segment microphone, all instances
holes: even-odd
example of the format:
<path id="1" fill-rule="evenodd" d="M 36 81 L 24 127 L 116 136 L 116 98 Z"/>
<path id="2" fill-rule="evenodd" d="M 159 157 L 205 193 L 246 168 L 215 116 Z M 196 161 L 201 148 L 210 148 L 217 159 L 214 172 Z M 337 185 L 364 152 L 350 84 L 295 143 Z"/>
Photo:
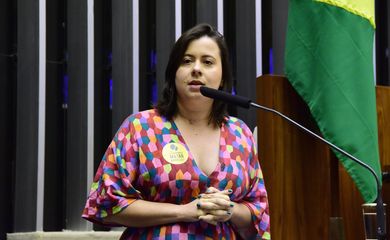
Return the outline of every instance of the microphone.
<path id="1" fill-rule="evenodd" d="M 200 91 L 202 95 L 210 98 L 219 100 L 227 102 L 245 108 L 249 108 L 251 100 L 245 97 L 243 97 L 235 95 L 225 92 L 203 86 L 200 86 Z"/>
<path id="2" fill-rule="evenodd" d="M 210 98 L 219 100 L 223 101 L 240 106 L 244 108 L 249 108 L 250 106 L 266 111 L 271 112 L 279 116 L 301 129 L 323 142 L 335 150 L 344 155 L 368 170 L 375 178 L 377 185 L 377 197 L 376 201 L 377 223 L 377 233 L 378 239 L 385 239 L 386 233 L 385 224 L 384 209 L 382 197 L 382 191 L 380 183 L 379 178 L 374 170 L 370 166 L 344 150 L 325 139 L 298 123 L 281 113 L 271 108 L 266 107 L 252 102 L 249 98 L 244 97 L 230 94 L 230 93 L 210 88 L 204 86 L 200 86 L 200 91 L 202 95 Z"/>

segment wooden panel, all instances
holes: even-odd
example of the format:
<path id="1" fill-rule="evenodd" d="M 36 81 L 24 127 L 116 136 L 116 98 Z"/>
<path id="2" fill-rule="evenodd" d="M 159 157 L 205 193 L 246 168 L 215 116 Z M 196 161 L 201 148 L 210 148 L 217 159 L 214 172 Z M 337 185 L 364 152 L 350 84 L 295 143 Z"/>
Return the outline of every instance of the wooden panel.
<path id="1" fill-rule="evenodd" d="M 340 164 L 339 170 L 340 172 L 340 192 L 341 214 L 344 219 L 344 224 L 346 236 L 346 239 L 364 239 L 364 232 L 361 205 L 364 202 L 358 190 L 350 176 Z M 376 88 L 377 111 L 378 121 L 378 132 L 380 153 L 381 165 L 383 171 L 390 171 L 390 123 L 390 87 L 378 86 Z M 382 190 L 383 201 L 388 204 L 390 204 L 390 183 L 384 183 Z M 387 217 L 387 231 L 390 231 L 390 222 Z M 389 215 L 389 208 L 386 208 L 387 216 Z"/>
<path id="2" fill-rule="evenodd" d="M 259 153 L 261 165 L 263 169 L 265 181 L 268 190 L 271 216 L 271 231 L 272 239 L 298 239 L 303 240 L 308 239 L 328 239 L 329 221 L 332 212 L 331 205 L 332 199 L 330 174 L 331 170 L 330 151 L 325 145 L 284 120 L 278 116 L 268 112 L 258 111 L 258 119 Z M 311 117 L 307 108 L 284 77 L 267 75 L 257 78 L 257 103 L 275 109 L 279 111 L 310 129 L 317 129 Z"/>
<path id="3" fill-rule="evenodd" d="M 379 141 L 380 155 L 382 170 L 385 171 L 390 172 L 390 87 L 382 86 L 376 86 L 376 94 L 378 118 L 378 123 L 379 135 L 378 133 Z M 387 182 L 383 183 L 382 191 L 383 201 L 387 204 L 386 215 L 389 216 L 390 212 L 390 183 Z M 390 218 L 387 217 L 386 221 L 387 236 L 390 236 Z"/>
<path id="4" fill-rule="evenodd" d="M 271 219 L 271 231 L 272 239 L 344 239 L 349 240 L 364 239 L 364 232 L 361 205 L 363 200 L 353 181 L 327 146 L 272 113 L 260 111 L 256 114 L 258 118 L 259 154 L 269 196 Z M 275 109 L 279 111 L 310 129 L 319 132 L 305 104 L 284 77 L 265 75 L 257 79 L 257 103 Z M 390 172 L 390 87 L 377 87 L 377 104 L 380 154 L 382 170 Z M 385 203 L 390 204 L 390 183 L 383 183 L 383 198 Z M 390 230 L 390 222 L 387 218 L 387 229 Z M 387 210 L 388 217 L 390 206 Z"/>
<path id="5" fill-rule="evenodd" d="M 341 211 L 340 213 L 343 219 L 344 226 L 345 236 L 347 240 L 355 240 L 364 239 L 364 230 L 362 212 L 361 206 L 364 202 L 356 186 L 350 176 L 346 171 L 341 165 L 339 165 L 340 179 L 340 207 Z"/>
<path id="6" fill-rule="evenodd" d="M 376 96 L 377 104 L 378 119 L 379 137 L 380 155 L 382 167 L 387 168 L 390 166 L 390 109 L 390 87 L 380 86 L 376 87 L 377 98 Z"/>

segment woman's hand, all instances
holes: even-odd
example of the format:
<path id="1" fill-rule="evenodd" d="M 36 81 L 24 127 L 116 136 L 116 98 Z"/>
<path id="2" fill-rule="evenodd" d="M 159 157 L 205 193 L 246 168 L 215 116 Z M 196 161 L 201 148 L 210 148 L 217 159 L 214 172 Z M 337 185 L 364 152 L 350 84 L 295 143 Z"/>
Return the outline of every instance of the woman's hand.
<path id="1" fill-rule="evenodd" d="M 198 207 L 199 201 L 199 199 L 196 199 L 184 205 L 180 205 L 181 208 L 179 212 L 180 212 L 181 216 L 180 219 L 185 222 L 194 222 L 199 221 L 200 217 L 206 215 L 206 212 L 201 209 Z"/>
<path id="2" fill-rule="evenodd" d="M 211 224 L 215 225 L 219 222 L 225 222 L 231 219 L 233 213 L 234 203 L 230 201 L 230 197 L 228 196 L 232 193 L 232 189 L 220 191 L 213 187 L 207 189 L 206 193 L 200 195 L 198 199 L 197 206 L 198 210 L 201 210 L 199 219 Z"/>

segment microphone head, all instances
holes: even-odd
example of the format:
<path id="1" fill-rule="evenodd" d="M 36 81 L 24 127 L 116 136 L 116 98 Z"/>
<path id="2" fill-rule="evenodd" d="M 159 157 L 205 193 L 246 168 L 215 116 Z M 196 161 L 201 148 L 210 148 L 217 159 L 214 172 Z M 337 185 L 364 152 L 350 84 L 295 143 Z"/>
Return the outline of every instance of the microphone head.
<path id="1" fill-rule="evenodd" d="M 233 95 L 229 93 L 222 91 L 210 88 L 204 86 L 200 86 L 200 91 L 202 95 L 213 99 L 219 100 L 233 104 L 245 108 L 249 108 L 250 106 L 251 100 L 247 98 L 241 96 Z"/>

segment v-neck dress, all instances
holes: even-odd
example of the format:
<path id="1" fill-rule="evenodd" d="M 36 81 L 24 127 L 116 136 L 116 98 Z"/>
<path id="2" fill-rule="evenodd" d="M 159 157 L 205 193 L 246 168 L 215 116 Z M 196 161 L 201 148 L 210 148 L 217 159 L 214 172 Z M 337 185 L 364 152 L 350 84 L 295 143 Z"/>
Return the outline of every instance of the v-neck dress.
<path id="1" fill-rule="evenodd" d="M 174 123 L 159 115 L 155 108 L 131 115 L 123 122 L 106 151 L 97 171 L 83 212 L 82 217 L 90 221 L 103 224 L 103 218 L 121 211 L 138 199 L 156 202 L 179 204 L 189 203 L 211 186 L 220 190 L 233 189 L 230 199 L 235 202 L 245 204 L 250 210 L 252 217 L 252 222 L 257 231 L 256 239 L 270 239 L 270 224 L 267 193 L 265 187 L 262 173 L 258 160 L 253 137 L 250 130 L 243 121 L 233 117 L 226 117 L 227 122 L 221 125 L 219 161 L 213 172 L 207 175 L 198 167 L 178 128 Z M 220 222 L 215 226 L 202 221 L 196 222 L 180 222 L 150 227 L 138 228 L 128 227 L 122 235 L 121 239 L 239 239 L 239 234 L 231 222 Z M 176 163 L 163 154 L 165 145 L 179 147 L 186 158 Z"/>

